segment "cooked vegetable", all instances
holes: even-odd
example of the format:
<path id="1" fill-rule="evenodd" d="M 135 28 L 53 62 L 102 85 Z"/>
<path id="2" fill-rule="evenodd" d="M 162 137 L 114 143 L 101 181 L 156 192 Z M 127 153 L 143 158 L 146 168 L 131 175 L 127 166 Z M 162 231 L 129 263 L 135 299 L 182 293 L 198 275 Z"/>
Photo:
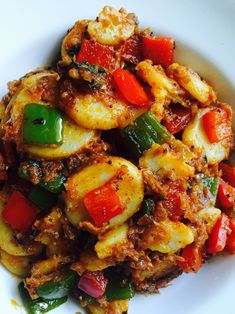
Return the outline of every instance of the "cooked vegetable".
<path id="1" fill-rule="evenodd" d="M 182 256 L 184 259 L 184 261 L 182 261 L 178 262 L 178 265 L 186 272 L 198 272 L 202 265 L 202 249 L 200 248 L 198 248 L 193 245 L 189 245 L 185 247 L 182 252 Z"/>
<path id="2" fill-rule="evenodd" d="M 28 196 L 28 199 L 32 202 L 37 206 L 42 209 L 49 210 L 56 204 L 58 198 L 56 194 L 52 193 L 45 189 L 38 186 L 35 186 L 31 191 Z"/>
<path id="3" fill-rule="evenodd" d="M 119 197 L 116 191 L 115 184 L 112 184 L 112 182 L 108 182 L 108 183 L 89 192 L 85 195 L 84 200 L 84 204 L 89 214 L 93 221 L 96 226 L 101 226 L 112 218 L 120 214 L 124 211 L 124 207 L 122 205 Z"/>
<path id="4" fill-rule="evenodd" d="M 217 143 L 225 139 L 226 138 L 231 137 L 231 131 L 232 133 L 229 114 L 226 110 L 219 108 L 218 109 L 214 109 L 207 112 L 203 115 L 202 119 L 203 127 L 210 142 L 211 143 Z"/>
<path id="5" fill-rule="evenodd" d="M 191 119 L 191 111 L 190 109 L 178 104 L 174 104 L 169 109 L 168 107 L 167 118 L 165 118 L 163 124 L 172 135 L 181 131 L 187 126 Z"/>
<path id="6" fill-rule="evenodd" d="M 122 249 L 123 245 L 125 246 L 128 242 L 128 227 L 127 223 L 124 224 L 103 234 L 99 240 L 95 245 L 95 250 L 99 258 L 102 259 L 112 256 L 114 252 L 117 252 Z"/>
<path id="7" fill-rule="evenodd" d="M 227 142 L 210 143 L 204 130 L 202 123 L 202 117 L 211 109 L 206 108 L 204 109 L 199 109 L 195 117 L 188 125 L 185 129 L 183 133 L 182 139 L 185 144 L 189 146 L 202 151 L 206 156 L 207 160 L 209 164 L 215 164 L 227 158 L 229 153 L 229 147 L 231 139 L 228 139 Z"/>
<path id="8" fill-rule="evenodd" d="M 235 204 L 235 189 L 227 183 L 225 182 L 224 182 L 221 178 L 219 186 L 218 191 L 217 201 L 219 205 L 222 209 L 227 209 L 231 207 Z"/>
<path id="9" fill-rule="evenodd" d="M 182 65 L 177 64 L 179 63 L 173 63 L 173 64 L 169 66 L 167 70 L 167 74 L 175 80 L 182 86 L 194 97 L 204 106 L 208 106 L 211 102 L 215 102 L 216 100 L 216 95 L 212 88 L 206 82 L 202 80 L 198 74 L 189 67 Z"/>
<path id="10" fill-rule="evenodd" d="M 121 68 L 117 68 L 113 73 L 114 80 L 117 87 L 123 96 L 127 99 L 129 103 L 135 106 L 144 106 L 148 105 L 149 101 L 148 97 L 143 88 L 138 81 L 134 75 L 127 71 Z"/>
<path id="11" fill-rule="evenodd" d="M 139 215 L 152 215 L 153 213 L 153 211 L 155 207 L 155 203 L 153 199 L 149 198 L 145 198 L 142 203 L 141 208 L 139 213 L 141 214 Z"/>
<path id="12" fill-rule="evenodd" d="M 235 188 L 235 167 L 233 167 L 223 162 L 221 162 L 219 166 L 222 171 L 222 178 L 232 186 Z"/>
<path id="13" fill-rule="evenodd" d="M 105 294 L 105 296 L 108 301 L 117 300 L 121 300 L 130 299 L 134 296 L 135 292 L 130 282 L 127 281 L 125 284 L 122 284 L 122 280 L 124 279 L 122 275 L 115 272 L 111 270 L 107 270 L 104 275 L 108 278 L 108 282 Z"/>
<path id="14" fill-rule="evenodd" d="M 137 212 L 143 199 L 143 180 L 141 172 L 130 162 L 122 158 L 108 156 L 104 157 L 95 164 L 86 167 L 81 170 L 70 177 L 65 185 L 67 193 L 66 198 L 66 214 L 69 219 L 74 225 L 79 225 L 82 221 L 91 220 L 84 205 L 84 198 L 87 193 L 97 188 L 102 186 L 115 178 L 117 186 L 119 187 L 117 193 L 125 210 L 120 214 L 112 218 L 109 222 L 109 227 L 112 227 L 121 225 L 136 212 Z"/>
<path id="15" fill-rule="evenodd" d="M 211 254 L 215 254 L 219 252 L 223 251 L 226 245 L 228 228 L 229 228 L 229 220 L 227 216 L 223 213 L 222 213 L 218 219 L 212 231 L 208 240 L 207 247 L 207 252 Z"/>
<path id="16" fill-rule="evenodd" d="M 34 171 L 38 174 L 38 185 L 53 193 L 58 193 L 62 191 L 64 187 L 64 182 L 66 181 L 66 177 L 61 173 L 58 173 L 57 177 L 54 179 L 50 181 L 45 181 L 43 177 L 41 167 L 39 162 L 34 160 L 26 160 L 28 161 L 22 163 L 19 168 L 18 173 L 19 176 L 25 180 L 33 182 L 33 178 L 31 177 L 30 173 L 31 172 L 33 167 Z"/>
<path id="17" fill-rule="evenodd" d="M 93 64 L 109 69 L 113 67 L 113 63 L 115 62 L 114 55 L 114 51 L 113 47 L 109 46 L 106 46 L 99 43 L 91 40 L 83 39 L 80 50 L 79 51 L 76 57 L 76 61 L 79 62 L 85 61 L 89 63 L 89 64 Z"/>
<path id="18" fill-rule="evenodd" d="M 7 223 L 11 225 L 12 228 L 17 230 L 20 231 L 25 231 L 30 228 L 36 218 L 38 214 L 38 210 L 37 209 L 33 204 L 29 202 L 25 196 L 20 192 L 18 191 L 14 191 L 8 200 L 6 205 L 3 210 L 2 215 L 2 216 Z"/>
<path id="19" fill-rule="evenodd" d="M 89 295 L 95 298 L 98 298 L 102 296 L 105 292 L 105 291 L 107 284 L 107 279 L 106 279 L 101 271 L 92 272 L 86 271 L 81 277 L 78 283 L 78 288 L 80 289 Z"/>
<path id="20" fill-rule="evenodd" d="M 33 259 L 28 257 L 29 256 L 17 256 L 11 255 L 6 252 L 2 250 L 0 250 L 0 260 L 3 265 L 12 273 L 17 276 L 21 277 L 25 277 L 28 275 L 29 275 L 30 270 Z"/>
<path id="21" fill-rule="evenodd" d="M 140 167 L 149 169 L 156 173 L 164 175 L 169 174 L 173 172 L 176 177 L 193 177 L 194 173 L 194 167 L 190 165 L 192 160 L 195 156 L 186 146 L 182 146 L 180 142 L 177 141 L 173 144 L 168 144 L 166 143 L 162 145 L 154 144 L 150 149 L 146 151 L 140 159 L 139 162 Z"/>
<path id="22" fill-rule="evenodd" d="M 39 104 L 34 103 L 30 104 L 27 104 L 24 109 L 24 115 L 23 136 L 23 140 L 24 144 L 38 144 L 36 145 L 54 144 L 58 145 L 62 144 L 63 138 L 63 119 L 60 113 L 56 109 L 46 106 Z"/>
<path id="23" fill-rule="evenodd" d="M 27 310 L 28 314 L 42 314 L 54 309 L 67 301 L 67 297 L 61 297 L 63 298 L 49 300 L 41 298 L 34 300 L 31 299 L 27 290 L 24 286 L 25 285 L 22 281 L 19 285 L 19 292 L 24 305 Z"/>
<path id="24" fill-rule="evenodd" d="M 75 285 L 77 281 L 77 275 L 75 272 L 71 271 L 69 273 L 62 278 L 57 281 L 48 282 L 42 285 L 37 288 L 37 294 L 41 297 L 48 300 L 59 299 L 57 298 L 67 297 Z"/>
<path id="25" fill-rule="evenodd" d="M 124 60 L 129 62 L 135 65 L 139 63 L 138 62 L 142 59 L 143 50 L 142 52 L 142 43 L 141 36 L 137 35 L 139 34 L 134 34 L 124 42 L 124 44 L 122 48 L 122 52 L 121 56 Z"/>
<path id="26" fill-rule="evenodd" d="M 209 234 L 212 230 L 215 225 L 221 214 L 221 210 L 217 208 L 213 207 L 208 207 L 204 208 L 198 212 L 199 217 L 200 217 L 206 222 L 206 226 Z"/>
<path id="27" fill-rule="evenodd" d="M 149 227 L 144 234 L 143 239 L 143 244 L 148 248 L 153 251 L 158 251 L 162 253 L 173 253 L 186 246 L 190 244 L 194 241 L 194 236 L 191 228 L 180 222 L 174 222 L 169 220 L 160 222 L 155 225 Z"/>
<path id="28" fill-rule="evenodd" d="M 109 6 L 105 6 L 99 14 L 97 21 L 89 21 L 87 30 L 90 36 L 98 42 L 102 44 L 112 45 L 116 45 L 125 40 L 129 38 L 134 32 L 136 26 L 135 24 L 135 20 L 130 16 L 122 9 L 118 11 L 113 8 Z"/>
<path id="29" fill-rule="evenodd" d="M 133 124 L 126 127 L 122 130 L 122 134 L 126 143 L 131 151 L 132 151 L 133 155 L 137 157 L 141 155 L 145 151 L 149 149 L 154 143 L 162 144 L 166 141 L 170 139 L 170 135 L 167 131 L 154 117 L 150 112 L 146 112 L 136 119 Z"/>
<path id="30" fill-rule="evenodd" d="M 155 64 L 160 64 L 164 67 L 168 67 L 173 61 L 174 44 L 174 40 L 172 38 L 166 37 L 148 36 L 144 36 L 143 39 L 143 50 L 144 58 L 146 59 L 150 59 Z"/>

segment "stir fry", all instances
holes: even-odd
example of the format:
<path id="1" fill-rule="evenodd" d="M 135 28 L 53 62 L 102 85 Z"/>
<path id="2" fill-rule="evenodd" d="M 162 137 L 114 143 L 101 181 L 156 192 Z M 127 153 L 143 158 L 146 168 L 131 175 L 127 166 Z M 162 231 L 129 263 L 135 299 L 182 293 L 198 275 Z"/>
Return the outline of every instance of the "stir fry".
<path id="1" fill-rule="evenodd" d="M 187 65 L 178 64 L 174 57 L 175 42 L 173 38 L 154 34 L 150 29 L 140 30 L 135 14 L 105 6 L 95 20 L 78 20 L 63 39 L 60 58 L 53 67 L 39 68 L 8 84 L 9 90 L 0 103 L 1 123 L 0 168 L 0 249 L 1 263 L 12 273 L 22 278 L 19 287 L 21 298 L 29 314 L 42 314 L 63 304 L 70 296 L 91 314 L 123 314 L 128 312 L 128 301 L 136 293 L 153 294 L 183 272 L 197 272 L 210 257 L 224 251 L 235 253 L 235 220 L 234 215 L 235 183 L 235 168 L 228 161 L 233 146 L 232 111 L 231 106 L 218 99 L 212 87 Z"/>

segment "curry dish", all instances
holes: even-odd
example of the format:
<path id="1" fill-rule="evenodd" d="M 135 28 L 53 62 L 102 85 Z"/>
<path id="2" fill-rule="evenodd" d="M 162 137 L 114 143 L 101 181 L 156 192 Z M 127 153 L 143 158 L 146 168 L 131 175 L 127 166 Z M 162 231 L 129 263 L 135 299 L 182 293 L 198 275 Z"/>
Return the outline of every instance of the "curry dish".
<path id="1" fill-rule="evenodd" d="M 51 67 L 39 68 L 8 84 L 9 90 L 0 103 L 1 129 L 0 178 L 1 182 L 0 203 L 0 249 L 1 263 L 12 273 L 22 278 L 18 288 L 28 314 L 41 314 L 57 307 L 71 297 L 90 314 L 123 314 L 128 312 L 128 301 L 136 293 L 156 293 L 171 280 L 184 272 L 197 272 L 210 257 L 221 252 L 235 253 L 235 220 L 234 216 L 235 182 L 235 168 L 230 165 L 228 160 L 233 147 L 232 116 L 231 106 L 217 99 L 216 93 L 211 86 L 187 65 L 178 64 L 174 57 L 175 42 L 172 38 L 152 33 L 150 29 L 140 30 L 136 15 L 105 6 L 95 20 L 79 20 L 67 33 L 62 42 L 60 59 Z"/>

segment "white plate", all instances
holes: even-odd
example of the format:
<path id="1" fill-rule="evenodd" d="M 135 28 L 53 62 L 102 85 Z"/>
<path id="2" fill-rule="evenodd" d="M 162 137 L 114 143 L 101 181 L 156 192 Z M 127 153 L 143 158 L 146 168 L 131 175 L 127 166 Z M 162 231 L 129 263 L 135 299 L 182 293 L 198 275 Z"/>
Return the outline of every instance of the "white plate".
<path id="1" fill-rule="evenodd" d="M 176 60 L 190 65 L 207 79 L 218 92 L 219 99 L 234 104 L 235 100 L 235 68 L 234 64 L 235 48 L 234 34 L 235 28 L 235 1 L 205 0 L 190 1 L 186 0 L 164 0 L 160 1 L 148 0 L 141 1 L 69 0 L 42 0 L 38 1 L 26 0 L 16 1 L 11 0 L 5 1 L 1 0 L 0 16 L 0 98 L 6 91 L 6 83 L 41 65 L 49 64 L 58 49 L 60 42 L 66 31 L 77 19 L 88 18 L 94 18 L 105 4 L 110 4 L 118 8 L 122 6 L 138 15 L 141 26 L 145 27 L 149 26 L 156 32 L 173 36 L 176 41 Z M 174 313 L 189 314 L 197 314 L 220 313 L 233 314 L 235 271 L 235 256 L 216 258 L 201 269 L 197 275 L 184 275 L 173 281 L 169 287 L 161 290 L 161 294 L 149 297 L 137 296 L 130 302 L 129 314 L 169 314 Z M 14 299 L 21 304 L 17 294 L 16 282 L 14 278 L 2 268 L 0 268 L 0 313 L 5 314 L 25 313 L 22 307 L 16 307 L 11 304 L 11 300 Z M 79 310 L 76 304 L 68 303 L 49 313 L 73 314 Z"/>

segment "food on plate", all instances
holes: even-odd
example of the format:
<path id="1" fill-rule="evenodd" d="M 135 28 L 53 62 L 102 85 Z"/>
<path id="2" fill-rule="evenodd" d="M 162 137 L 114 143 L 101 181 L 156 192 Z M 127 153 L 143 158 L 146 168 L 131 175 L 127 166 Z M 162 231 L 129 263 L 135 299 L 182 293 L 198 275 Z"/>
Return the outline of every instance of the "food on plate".
<path id="1" fill-rule="evenodd" d="M 95 20 L 77 21 L 64 38 L 61 48 L 61 57 L 52 68 L 39 68 L 8 84 L 9 91 L 1 101 L 0 183 L 0 255 L 2 265 L 14 274 L 22 278 L 18 288 L 27 312 L 31 314 L 42 314 L 64 304 L 71 295 L 90 314 L 123 314 L 128 312 L 128 301 L 137 293 L 154 293 L 183 272 L 197 272 L 210 257 L 224 251 L 235 254 L 235 168 L 228 162 L 233 147 L 232 112 L 231 106 L 217 99 L 216 93 L 207 81 L 187 65 L 178 64 L 174 57 L 174 39 L 140 29 L 135 14 L 105 6 Z"/>

